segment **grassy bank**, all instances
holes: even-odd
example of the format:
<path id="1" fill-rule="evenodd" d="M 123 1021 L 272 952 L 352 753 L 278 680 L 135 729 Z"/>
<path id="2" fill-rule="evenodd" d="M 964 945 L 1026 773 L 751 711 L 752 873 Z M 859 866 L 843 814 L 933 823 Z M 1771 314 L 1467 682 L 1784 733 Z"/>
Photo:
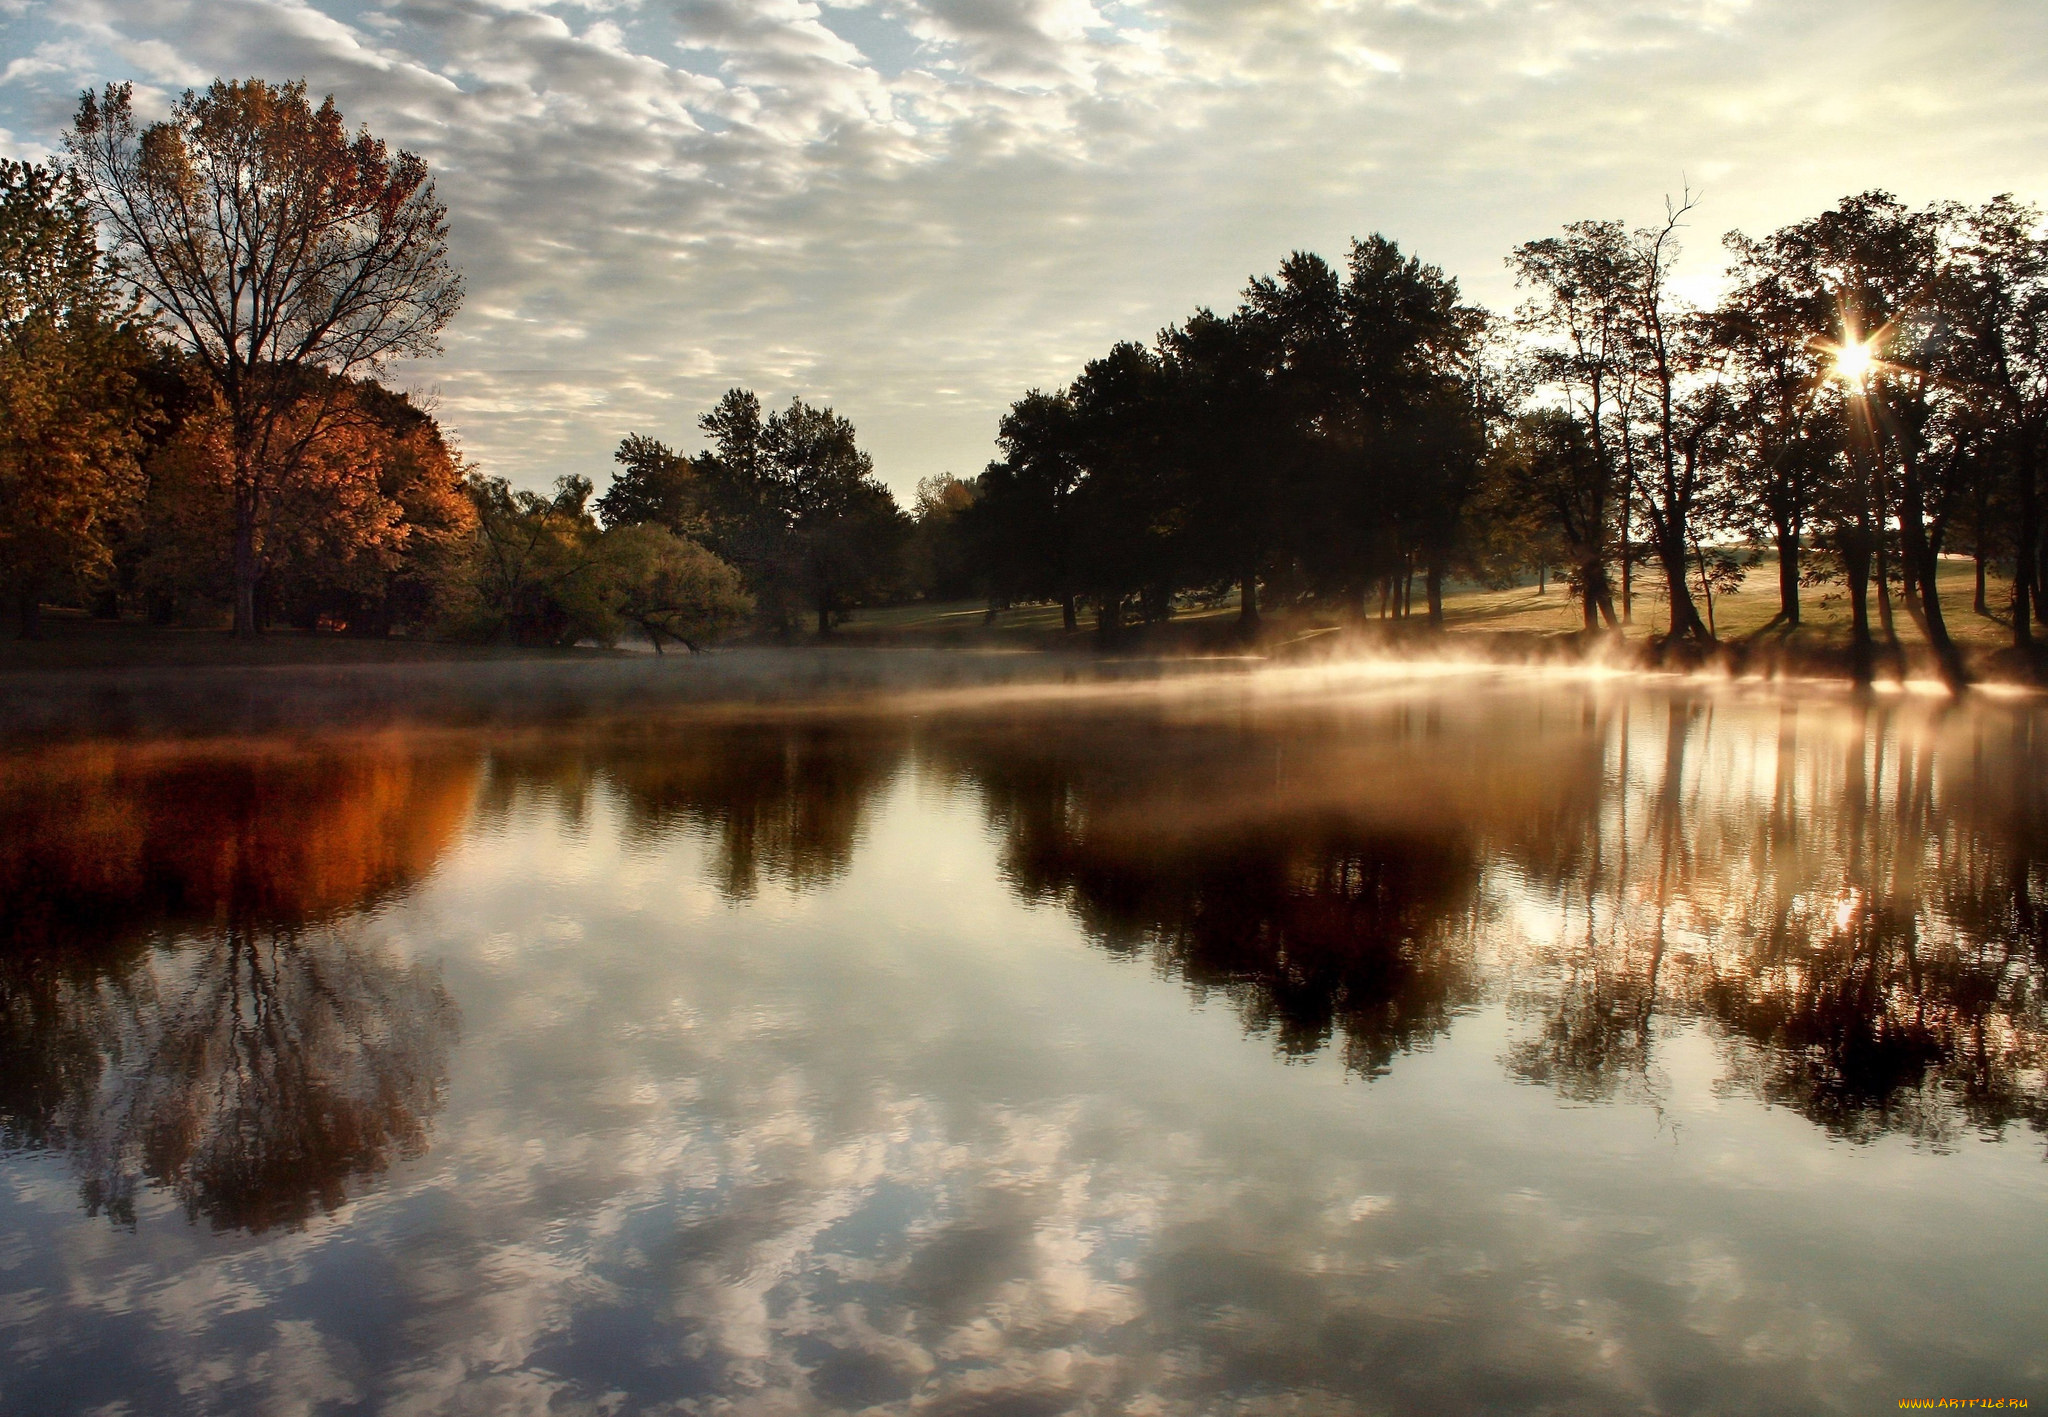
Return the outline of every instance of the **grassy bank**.
<path id="1" fill-rule="evenodd" d="M 1581 654 L 1587 646 L 1579 603 L 1555 580 L 1543 590 L 1532 584 L 1505 590 L 1457 587 L 1445 595 L 1445 636 L 1435 637 L 1419 614 L 1407 620 L 1349 620 L 1333 610 L 1268 609 L 1256 642 L 1245 643 L 1234 604 L 1182 609 L 1167 623 L 1129 631 L 1120 643 L 1125 652 L 1285 652 L 1343 645 L 1393 649 L 1427 643 L 1459 652 L 1535 657 Z M 1714 596 L 1711 611 L 1723 658 L 1731 667 L 1760 670 L 1778 667 L 1846 673 L 1850 636 L 1850 609 L 1841 587 L 1804 587 L 1798 626 L 1780 624 L 1776 560 L 1771 557 L 1750 571 L 1737 592 Z M 1025 649 L 1094 642 L 1092 634 L 1066 635 L 1057 606 L 1023 606 L 990 617 L 979 603 L 904 606 L 856 613 L 834 635 L 848 644 L 920 643 Z M 1998 678 L 2029 678 L 2038 668 L 2015 656 L 2003 610 L 2010 586 L 1995 578 L 1987 587 L 1987 615 L 1975 612 L 1973 563 L 1958 557 L 1942 562 L 1939 586 L 1946 624 L 1975 672 Z M 1652 656 L 1669 618 L 1660 577 L 1648 570 L 1638 578 L 1632 613 L 1618 633 L 1597 636 L 1603 651 Z M 1933 654 L 1899 598 L 1894 596 L 1896 654 L 1885 639 L 1872 598 L 1873 633 L 1880 639 L 1880 673 L 1931 674 Z"/>
<path id="2" fill-rule="evenodd" d="M 406 638 L 371 639 L 281 629 L 246 641 L 218 629 L 155 627 L 134 621 L 107 621 L 61 610 L 44 612 L 40 639 L 0 638 L 0 671 L 58 671 L 139 668 L 396 664 L 607 657 L 624 652 L 595 649 L 532 649 L 458 644 Z"/>
<path id="3" fill-rule="evenodd" d="M 1120 655 L 1245 654 L 1283 656 L 1351 650 L 1448 652 L 1516 658 L 1575 657 L 1597 643 L 1601 653 L 1652 657 L 1668 615 L 1657 576 L 1640 576 L 1632 614 L 1618 635 L 1583 636 L 1578 605 L 1560 582 L 1501 590 L 1454 588 L 1445 597 L 1445 635 L 1432 634 L 1423 618 L 1355 621 L 1329 608 L 1270 608 L 1254 640 L 1241 634 L 1235 603 L 1183 607 L 1166 623 L 1129 629 L 1111 648 Z M 568 661 L 642 657 L 646 649 L 537 649 L 459 644 L 417 639 L 365 639 L 282 630 L 245 642 L 217 629 L 160 628 L 49 611 L 41 640 L 0 639 L 0 671 Z M 1735 670 L 1846 673 L 1850 623 L 1846 597 L 1838 587 L 1806 587 L 1799 626 L 1780 625 L 1775 562 L 1753 567 L 1739 591 L 1714 597 L 1712 611 L 1722 661 Z M 991 617 L 979 602 L 910 604 L 855 612 L 825 640 L 806 634 L 798 643 L 856 648 L 923 647 L 1099 654 L 1104 648 L 1085 622 L 1077 634 L 1064 631 L 1057 605 L 1020 606 Z M 2041 660 L 2024 660 L 2010 649 L 2010 624 L 1998 613 L 2010 594 L 2003 581 L 1988 586 L 1989 616 L 1974 611 L 1974 568 L 1956 558 L 1942 564 L 1941 598 L 1949 628 L 1976 674 L 1999 679 L 2041 678 Z M 1934 672 L 1931 651 L 1901 604 L 1895 604 L 1896 653 L 1881 648 L 1879 673 L 1916 677 Z"/>

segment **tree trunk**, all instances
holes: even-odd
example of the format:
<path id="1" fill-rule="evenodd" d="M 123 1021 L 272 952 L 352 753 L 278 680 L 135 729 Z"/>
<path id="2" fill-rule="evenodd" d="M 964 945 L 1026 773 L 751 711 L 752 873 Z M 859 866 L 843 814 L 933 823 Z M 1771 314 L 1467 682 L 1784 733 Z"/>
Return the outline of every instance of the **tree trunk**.
<path id="1" fill-rule="evenodd" d="M 1875 582 L 1880 626 L 1889 644 L 1896 650 L 1898 643 L 1890 591 L 1890 567 L 1884 539 L 1884 530 L 1881 526 L 1873 537 Z"/>
<path id="2" fill-rule="evenodd" d="M 1666 579 L 1670 614 L 1667 638 L 1674 641 L 1683 638 L 1708 640 L 1712 638 L 1702 620 L 1689 588 L 1688 552 L 1681 534 L 1674 528 L 1669 532 L 1660 531 L 1656 539 L 1659 562 Z"/>
<path id="3" fill-rule="evenodd" d="M 1800 621 L 1799 580 L 1799 535 L 1795 532 L 1780 525 L 1776 539 L 1779 568 L 1779 586 L 1781 601 L 1780 620 L 1788 626 L 1797 626 Z"/>
<path id="4" fill-rule="evenodd" d="M 1908 553 L 1914 561 L 1920 626 L 1935 654 L 1945 682 L 1956 690 L 1968 685 L 1968 676 L 1960 652 L 1947 629 L 1938 591 L 1938 555 L 1915 517 L 1909 523 L 1906 533 L 1909 542 Z"/>
<path id="5" fill-rule="evenodd" d="M 1546 593 L 1547 581 L 1547 568 L 1539 562 L 1538 571 L 1538 592 L 1540 597 Z"/>
<path id="6" fill-rule="evenodd" d="M 1580 565 L 1583 629 L 1588 633 L 1598 628 L 1599 603 L 1603 581 L 1600 563 L 1596 560 Z"/>
<path id="7" fill-rule="evenodd" d="M 28 642 L 42 639 L 42 619 L 40 611 L 40 587 L 32 581 L 21 586 L 17 592 L 18 638 Z"/>
<path id="8" fill-rule="evenodd" d="M 1070 634 L 1078 629 L 1078 613 L 1075 596 L 1070 592 L 1061 597 L 1063 629 Z"/>
<path id="9" fill-rule="evenodd" d="M 1873 677 L 1873 651 L 1867 600 L 1871 556 L 1868 540 L 1861 527 L 1843 528 L 1838 541 L 1849 592 L 1851 615 L 1851 655 L 1853 677 L 1858 684 L 1869 684 Z"/>
<path id="10" fill-rule="evenodd" d="M 2024 447 L 2018 461 L 2018 521 L 2012 594 L 2012 636 L 2015 647 L 2026 649 L 2033 645 L 2033 615 L 2036 597 L 2038 561 L 2037 544 L 2040 538 L 2036 477 L 2031 450 Z"/>
<path id="11" fill-rule="evenodd" d="M 817 606 L 817 634 L 821 637 L 829 636 L 832 630 L 831 611 L 829 604 L 822 602 Z"/>
<path id="12" fill-rule="evenodd" d="M 1623 624 L 1632 624 L 1633 610 L 1632 497 L 1632 488 L 1625 486 L 1621 527 L 1622 553 L 1622 601 L 1621 618 Z"/>
<path id="13" fill-rule="evenodd" d="M 233 582 L 234 596 L 232 633 L 239 638 L 252 638 L 259 634 L 256 600 L 258 569 L 255 543 L 256 509 L 251 498 L 239 495 L 236 500 L 233 542 Z"/>
<path id="14" fill-rule="evenodd" d="M 1947 630 L 1939 593 L 1939 530 L 1932 535 L 1925 517 L 1926 499 L 1919 458 L 1910 454 L 1905 458 L 1900 526 L 1902 570 L 1910 613 L 1936 656 L 1944 680 L 1955 690 L 1967 685 L 1967 677 L 1959 650 Z"/>
<path id="15" fill-rule="evenodd" d="M 1432 629 L 1442 629 L 1444 622 L 1442 589 L 1444 576 L 1443 564 L 1438 560 L 1431 557 L 1425 568 L 1425 585 L 1428 623 Z"/>
<path id="16" fill-rule="evenodd" d="M 1240 575 L 1240 599 L 1239 624 L 1248 631 L 1256 629 L 1260 622 L 1260 614 L 1256 573 L 1248 568 Z"/>
<path id="17" fill-rule="evenodd" d="M 1097 598 L 1097 636 L 1105 643 L 1113 642 L 1120 636 L 1122 612 L 1122 595 Z"/>

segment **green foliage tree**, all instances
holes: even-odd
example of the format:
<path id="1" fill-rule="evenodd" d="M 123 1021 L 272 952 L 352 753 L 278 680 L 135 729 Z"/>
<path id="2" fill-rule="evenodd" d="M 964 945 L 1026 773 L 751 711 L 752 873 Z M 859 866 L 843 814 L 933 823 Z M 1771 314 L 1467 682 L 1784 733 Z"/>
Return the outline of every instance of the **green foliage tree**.
<path id="1" fill-rule="evenodd" d="M 762 614 L 776 630 L 787 633 L 804 607 L 815 613 L 819 634 L 826 634 L 843 611 L 893 591 L 900 584 L 910 524 L 887 488 L 874 476 L 872 458 L 859 448 L 853 423 L 831 410 L 793 399 L 787 409 L 765 416 L 753 392 L 734 388 L 698 421 L 713 448 L 691 459 L 644 435 L 630 435 L 615 454 L 623 470 L 597 505 L 609 526 L 642 521 L 697 540 L 741 571 Z"/>
<path id="2" fill-rule="evenodd" d="M 726 636 L 750 616 L 754 606 L 739 572 L 702 546 L 650 521 L 601 526 L 592 511 L 592 483 L 576 475 L 558 479 L 553 495 L 513 488 L 503 479 L 471 475 L 467 485 L 478 516 L 469 598 L 458 619 L 458 630 L 473 637 L 531 645 L 571 646 L 585 640 L 613 646 L 630 630 L 640 631 L 659 654 L 669 641 L 697 651 Z"/>
<path id="3" fill-rule="evenodd" d="M 600 538 L 603 563 L 600 596 L 611 617 L 640 632 L 660 655 L 665 641 L 678 643 L 695 653 L 734 631 L 753 613 L 753 602 L 738 571 L 699 545 L 649 521 L 609 527 Z"/>
<path id="4" fill-rule="evenodd" d="M 1065 392 L 1032 391 L 1014 403 L 999 422 L 997 441 L 1003 456 L 990 464 L 978 480 L 979 495 L 968 513 L 968 535 L 989 576 L 991 599 L 1003 602 L 1043 599 L 1059 603 L 1066 632 L 1077 629 L 1082 574 L 1080 528 L 1084 513 L 1076 498 L 1084 476 L 1074 402 Z"/>
<path id="5" fill-rule="evenodd" d="M 1978 531 L 1979 607 L 1981 612 L 1986 523 L 1996 518 L 2007 530 L 2012 564 L 2011 635 L 2016 646 L 2031 648 L 2048 576 L 2048 541 L 2044 541 L 2041 480 L 2048 465 L 2048 244 L 2039 210 L 2008 195 L 1961 213 L 1948 275 L 1946 308 L 1960 337 L 1951 350 L 1950 373 L 1968 391 L 1975 418 L 1979 475 L 1970 493 Z"/>
<path id="6" fill-rule="evenodd" d="M 689 459 L 656 440 L 636 433 L 627 435 L 614 455 L 621 468 L 595 505 L 606 526 L 649 523 L 680 534 L 701 536 L 708 533 L 703 497 L 704 487 Z"/>
<path id="7" fill-rule="evenodd" d="M 552 495 L 512 487 L 505 478 L 471 475 L 467 487 L 477 513 L 477 535 L 468 603 L 458 610 L 458 630 L 473 637 L 531 645 L 572 645 L 585 638 L 604 640 L 617 634 L 606 600 L 606 566 L 599 545 L 601 531 L 589 507 L 593 488 L 588 479 L 569 475 L 558 480 Z"/>
<path id="8" fill-rule="evenodd" d="M 948 474 L 919 480 L 906 556 L 906 569 L 911 585 L 934 600 L 964 599 L 985 589 L 976 566 L 976 549 L 971 539 L 972 509 L 981 493 L 978 485 Z"/>

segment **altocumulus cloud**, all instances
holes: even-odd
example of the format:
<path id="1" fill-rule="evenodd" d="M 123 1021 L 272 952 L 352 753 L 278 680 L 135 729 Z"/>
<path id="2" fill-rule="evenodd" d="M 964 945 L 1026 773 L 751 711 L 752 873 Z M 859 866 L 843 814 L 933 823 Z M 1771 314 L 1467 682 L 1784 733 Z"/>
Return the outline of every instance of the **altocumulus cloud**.
<path id="1" fill-rule="evenodd" d="M 532 486 L 572 470 L 605 479 L 611 447 L 630 429 L 692 444 L 692 417 L 730 385 L 827 401 L 854 418 L 899 490 L 930 473 L 979 469 L 1001 408 L 1027 386 L 1059 382 L 1116 338 L 1145 338 L 1199 304 L 1227 305 L 1246 279 L 1297 247 L 1335 253 L 1350 236 L 1380 229 L 1461 277 L 1471 295 L 1502 308 L 1515 300 L 1501 263 L 1511 245 L 1584 215 L 1647 220 L 1684 181 L 1706 193 L 1689 237 L 1694 278 L 1711 280 L 1722 230 L 1767 228 L 1875 184 L 1914 200 L 2048 194 L 2048 7 L 2026 0 L 1363 0 L 855 0 L 388 0 L 0 0 L 0 149 L 31 156 L 52 150 L 82 87 L 130 78 L 146 112 L 219 74 L 305 79 L 383 136 L 426 154 L 439 177 L 471 295 L 441 361 L 409 370 L 482 465 Z"/>

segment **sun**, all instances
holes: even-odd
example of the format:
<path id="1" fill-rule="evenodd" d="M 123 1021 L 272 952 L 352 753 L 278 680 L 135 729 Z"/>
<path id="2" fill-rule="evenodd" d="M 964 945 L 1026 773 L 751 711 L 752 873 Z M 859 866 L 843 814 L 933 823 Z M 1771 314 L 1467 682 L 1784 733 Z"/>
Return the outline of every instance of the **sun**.
<path id="1" fill-rule="evenodd" d="M 1860 386 L 1866 382 L 1876 363 L 1871 341 L 1859 341 L 1851 339 L 1833 348 L 1834 375 L 1845 383 Z"/>

